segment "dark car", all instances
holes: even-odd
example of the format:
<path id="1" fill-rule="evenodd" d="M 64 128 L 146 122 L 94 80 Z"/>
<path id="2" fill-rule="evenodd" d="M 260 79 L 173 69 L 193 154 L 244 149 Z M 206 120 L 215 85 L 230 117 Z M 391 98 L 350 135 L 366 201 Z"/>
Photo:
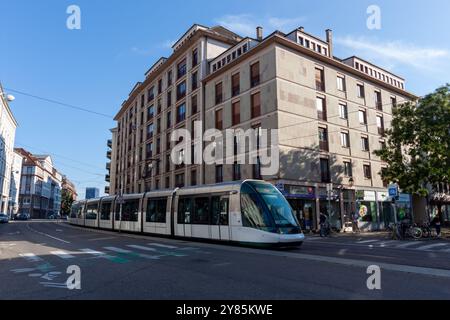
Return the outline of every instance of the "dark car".
<path id="1" fill-rule="evenodd" d="M 8 223 L 9 221 L 9 216 L 7 214 L 1 213 L 0 216 L 0 223 Z"/>
<path id="2" fill-rule="evenodd" d="M 20 213 L 15 216 L 15 220 L 22 221 L 27 221 L 29 218 L 28 214 L 22 213 Z"/>

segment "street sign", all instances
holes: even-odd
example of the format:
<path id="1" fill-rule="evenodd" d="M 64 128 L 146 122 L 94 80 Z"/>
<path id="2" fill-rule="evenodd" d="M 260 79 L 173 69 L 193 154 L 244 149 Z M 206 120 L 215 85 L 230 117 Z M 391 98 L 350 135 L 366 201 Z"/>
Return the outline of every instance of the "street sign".
<path id="1" fill-rule="evenodd" d="M 391 184 L 393 185 L 389 185 L 388 190 L 389 197 L 393 198 L 397 198 L 399 196 L 399 192 L 398 188 L 399 189 L 397 184 Z"/>

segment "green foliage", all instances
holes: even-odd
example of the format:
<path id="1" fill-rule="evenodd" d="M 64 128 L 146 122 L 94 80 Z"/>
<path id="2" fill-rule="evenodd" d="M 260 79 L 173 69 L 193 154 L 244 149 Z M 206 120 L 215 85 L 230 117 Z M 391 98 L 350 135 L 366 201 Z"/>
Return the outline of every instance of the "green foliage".
<path id="1" fill-rule="evenodd" d="M 386 148 L 373 152 L 384 161 L 388 163 L 390 167 L 382 172 L 383 179 L 398 183 L 404 191 L 425 196 L 429 193 L 427 186 L 446 181 L 450 175 L 450 83 L 419 100 L 418 104 L 414 103 L 405 103 L 393 108 L 393 117 L 391 128 L 386 132 L 387 140 Z"/>
<path id="2" fill-rule="evenodd" d="M 69 215 L 71 210 L 71 207 L 74 201 L 73 199 L 73 195 L 69 191 L 65 190 L 62 190 L 61 198 L 62 196 L 61 203 L 61 215 Z"/>

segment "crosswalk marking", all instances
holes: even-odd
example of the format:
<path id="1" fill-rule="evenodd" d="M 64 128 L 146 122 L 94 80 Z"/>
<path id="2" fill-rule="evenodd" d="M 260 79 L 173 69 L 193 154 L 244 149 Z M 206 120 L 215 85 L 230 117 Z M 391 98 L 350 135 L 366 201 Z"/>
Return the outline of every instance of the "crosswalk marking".
<path id="1" fill-rule="evenodd" d="M 119 248 L 113 247 L 104 247 L 104 249 L 115 252 L 120 253 L 127 254 L 132 253 L 132 251 Z"/>
<path id="2" fill-rule="evenodd" d="M 362 241 L 356 242 L 359 244 L 367 244 L 372 243 L 379 242 L 379 240 L 364 240 L 366 241 Z"/>
<path id="3" fill-rule="evenodd" d="M 81 249 L 80 251 L 84 253 L 96 256 L 103 256 L 107 254 L 99 251 L 98 251 L 86 248 L 87 249 Z"/>
<path id="4" fill-rule="evenodd" d="M 55 255 L 63 259 L 71 259 L 76 258 L 72 255 L 71 255 L 68 253 L 64 251 L 51 251 L 53 252 L 49 252 L 53 255 Z"/>
<path id="5" fill-rule="evenodd" d="M 396 248 L 406 248 L 417 245 L 417 242 L 413 241 L 414 242 L 408 242 L 396 245 Z"/>
<path id="6" fill-rule="evenodd" d="M 439 243 L 435 244 L 429 245 L 419 247 L 419 248 L 416 249 L 419 250 L 423 251 L 432 249 L 444 246 L 448 246 L 447 245 L 446 243 Z"/>
<path id="7" fill-rule="evenodd" d="M 146 251 L 150 251 L 155 252 L 156 250 L 156 249 L 143 246 L 137 245 L 128 245 L 126 246 L 132 248 Z"/>
<path id="8" fill-rule="evenodd" d="M 138 253 L 128 250 L 115 247 L 103 247 L 106 249 L 120 254 L 124 254 L 128 256 L 129 257 L 135 257 L 153 260 L 156 260 L 160 258 L 162 256 L 160 255 L 150 255 Z"/>
<path id="9" fill-rule="evenodd" d="M 39 257 L 32 253 L 25 253 L 23 254 L 19 254 L 19 256 L 24 258 L 28 261 L 33 262 L 37 262 L 42 261 L 42 258 Z"/>
<path id="10" fill-rule="evenodd" d="M 176 249 L 179 247 L 174 246 L 161 244 L 157 243 L 148 243 L 148 245 L 164 248 L 172 249 Z"/>

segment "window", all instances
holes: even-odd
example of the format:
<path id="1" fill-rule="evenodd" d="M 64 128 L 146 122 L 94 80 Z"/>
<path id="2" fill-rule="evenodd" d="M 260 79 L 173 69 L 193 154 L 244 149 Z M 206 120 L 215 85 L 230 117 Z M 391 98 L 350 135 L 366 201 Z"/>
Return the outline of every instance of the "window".
<path id="1" fill-rule="evenodd" d="M 185 75 L 187 70 L 186 67 L 186 59 L 184 59 L 178 64 L 177 69 L 177 78 L 179 79 Z"/>
<path id="2" fill-rule="evenodd" d="M 120 215 L 120 205 L 116 206 L 115 219 L 117 221 L 123 221 L 136 222 L 138 221 L 139 209 L 139 200 L 128 200 L 123 203 L 122 208 L 122 218 Z"/>
<path id="3" fill-rule="evenodd" d="M 167 113 L 167 119 L 166 117 L 167 123 L 167 129 L 171 127 L 172 126 L 171 111 L 170 111 L 168 112 Z"/>
<path id="4" fill-rule="evenodd" d="M 252 64 L 251 67 L 251 87 L 254 87 L 260 84 L 260 73 L 259 62 Z"/>
<path id="5" fill-rule="evenodd" d="M 147 109 L 147 121 L 153 118 L 154 116 L 154 107 L 153 105 L 151 106 Z"/>
<path id="6" fill-rule="evenodd" d="M 147 139 L 149 139 L 153 137 L 154 131 L 154 124 L 152 123 L 148 125 L 147 128 Z"/>
<path id="7" fill-rule="evenodd" d="M 260 94 L 259 92 L 254 94 L 251 97 L 251 118 L 255 118 L 260 116 L 261 114 L 261 107 Z"/>
<path id="8" fill-rule="evenodd" d="M 341 146 L 345 148 L 349 148 L 350 147 L 349 134 L 348 132 L 341 132 Z"/>
<path id="9" fill-rule="evenodd" d="M 382 116 L 377 116 L 377 127 L 379 135 L 380 135 L 384 136 L 385 132 L 384 127 L 384 121 Z"/>
<path id="10" fill-rule="evenodd" d="M 148 199 L 146 213 L 146 222 L 157 223 L 165 223 L 166 221 L 166 215 L 167 199 Z"/>
<path id="11" fill-rule="evenodd" d="M 212 207 L 212 211 L 210 224 L 213 225 L 227 225 L 229 224 L 228 219 L 229 221 L 229 199 L 225 198 L 222 198 L 218 196 L 213 196 L 211 199 Z"/>
<path id="12" fill-rule="evenodd" d="M 159 79 L 158 84 L 158 95 L 162 93 L 162 79 Z"/>
<path id="13" fill-rule="evenodd" d="M 215 177 L 216 183 L 220 183 L 223 182 L 223 166 L 221 165 L 217 165 L 215 168 Z"/>
<path id="14" fill-rule="evenodd" d="M 167 87 L 171 86 L 173 81 L 173 77 L 172 70 L 170 70 L 169 72 L 168 70 L 167 77 Z"/>
<path id="15" fill-rule="evenodd" d="M 233 179 L 234 181 L 238 181 L 241 180 L 241 171 L 240 164 L 238 162 L 234 162 L 233 167 Z"/>
<path id="16" fill-rule="evenodd" d="M 186 95 L 186 83 L 184 80 L 182 83 L 178 84 L 177 89 L 177 100 L 179 100 L 185 97 Z"/>
<path id="17" fill-rule="evenodd" d="M 357 94 L 358 98 L 364 98 L 365 96 L 364 86 L 360 84 L 357 84 Z"/>
<path id="18" fill-rule="evenodd" d="M 197 113 L 198 111 L 198 102 L 197 95 L 193 95 L 195 96 L 192 96 L 191 101 L 191 115 L 193 115 Z"/>
<path id="19" fill-rule="evenodd" d="M 192 91 L 196 90 L 198 87 L 198 73 L 196 72 L 192 74 Z"/>
<path id="20" fill-rule="evenodd" d="M 195 67 L 198 63 L 198 49 L 194 49 L 192 53 L 192 67 Z"/>
<path id="21" fill-rule="evenodd" d="M 320 150 L 324 151 L 328 151 L 329 150 L 328 141 L 328 133 L 326 128 L 319 128 L 319 144 Z"/>
<path id="22" fill-rule="evenodd" d="M 161 118 L 158 118 L 157 121 L 157 126 L 156 131 L 157 129 L 157 134 L 160 134 L 161 130 Z"/>
<path id="23" fill-rule="evenodd" d="M 386 175 L 387 171 L 387 168 L 385 167 L 384 166 L 381 170 L 381 177 L 383 185 L 383 187 L 387 188 L 389 183 L 389 182 L 386 178 L 382 178 Z"/>
<path id="24" fill-rule="evenodd" d="M 91 204 L 87 205 L 86 212 L 86 216 L 84 217 L 88 220 L 95 220 L 97 219 L 98 209 L 98 203 L 93 203 L 95 204 Z"/>
<path id="25" fill-rule="evenodd" d="M 326 108 L 325 99 L 320 97 L 317 97 L 316 100 L 316 105 L 318 117 L 318 119 L 323 121 L 327 121 L 327 115 Z"/>
<path id="26" fill-rule="evenodd" d="M 397 101 L 396 97 L 391 97 L 391 104 L 394 109 L 397 105 Z"/>
<path id="27" fill-rule="evenodd" d="M 210 212 L 210 208 L 209 197 L 200 197 L 194 199 L 194 210 L 192 218 L 192 224 L 209 224 Z"/>
<path id="28" fill-rule="evenodd" d="M 362 150 L 368 152 L 369 150 L 369 141 L 368 137 L 361 137 L 361 146 Z"/>
<path id="29" fill-rule="evenodd" d="M 186 116 L 186 105 L 183 103 L 177 107 L 177 123 L 178 123 L 185 120 Z"/>
<path id="30" fill-rule="evenodd" d="M 222 82 L 215 84 L 215 103 L 218 104 L 219 104 L 223 101 Z"/>
<path id="31" fill-rule="evenodd" d="M 364 165 L 363 166 L 364 178 L 367 179 L 371 179 L 372 177 L 371 170 L 371 166 L 366 164 Z"/>
<path id="32" fill-rule="evenodd" d="M 219 130 L 222 130 L 223 128 L 223 110 L 221 109 L 217 110 L 216 109 L 215 116 L 215 128 Z"/>
<path id="33" fill-rule="evenodd" d="M 170 188 L 170 178 L 168 175 L 165 179 L 165 188 L 168 189 Z"/>
<path id="34" fill-rule="evenodd" d="M 146 146 L 146 158 L 148 159 L 152 157 L 153 155 L 153 143 L 148 143 Z"/>
<path id="35" fill-rule="evenodd" d="M 180 224 L 190 224 L 191 222 L 191 217 L 193 206 L 193 202 L 191 198 L 180 198 L 178 203 L 177 214 L 177 223 Z M 166 179 L 169 178 L 168 176 Z"/>
<path id="36" fill-rule="evenodd" d="M 349 161 L 345 161 L 344 164 L 344 173 L 345 177 L 349 177 L 347 178 L 353 177 L 352 170 L 352 163 Z"/>
<path id="37" fill-rule="evenodd" d="M 367 121 L 366 112 L 365 110 L 359 110 L 358 116 L 359 114 L 359 120 L 360 124 L 362 124 L 367 125 Z"/>
<path id="38" fill-rule="evenodd" d="M 240 101 L 239 101 L 232 103 L 232 125 L 234 126 L 240 123 Z"/>
<path id="39" fill-rule="evenodd" d="M 169 108 L 172 104 L 172 91 L 168 91 L 167 94 L 167 108 Z"/>
<path id="40" fill-rule="evenodd" d="M 154 86 L 153 86 L 149 88 L 147 94 L 147 102 L 149 102 L 154 99 Z"/>
<path id="41" fill-rule="evenodd" d="M 346 104 L 344 104 L 340 103 L 339 106 L 339 114 L 341 119 L 349 120 L 348 119 L 348 109 Z"/>
<path id="42" fill-rule="evenodd" d="M 321 182 L 324 183 L 330 183 L 331 181 L 329 163 L 329 159 L 325 158 L 321 158 L 320 161 L 321 178 Z"/>
<path id="43" fill-rule="evenodd" d="M 324 70 L 316 67 L 315 74 L 316 90 L 319 91 L 325 91 L 324 78 Z"/>
<path id="44" fill-rule="evenodd" d="M 382 111 L 382 99 L 381 92 L 379 91 L 375 91 L 375 99 L 376 109 L 380 111 Z"/>
<path id="45" fill-rule="evenodd" d="M 181 174 L 177 174 L 175 177 L 175 185 L 176 183 L 175 187 L 180 188 L 184 187 L 184 175 L 182 172 Z"/>
<path id="46" fill-rule="evenodd" d="M 191 173 L 191 186 L 196 186 L 197 184 L 197 171 L 195 170 L 194 169 Z"/>
<path id="47" fill-rule="evenodd" d="M 111 202 L 107 202 L 103 203 L 102 201 L 101 210 L 101 217 L 100 215 L 101 220 L 110 220 L 111 218 L 111 208 L 112 204 Z"/>
<path id="48" fill-rule="evenodd" d="M 240 94 L 240 75 L 241 74 L 237 73 L 232 76 L 232 97 L 236 96 Z"/>
<path id="49" fill-rule="evenodd" d="M 337 89 L 340 91 L 344 92 L 346 91 L 345 78 L 340 76 L 338 76 L 337 79 Z"/>

